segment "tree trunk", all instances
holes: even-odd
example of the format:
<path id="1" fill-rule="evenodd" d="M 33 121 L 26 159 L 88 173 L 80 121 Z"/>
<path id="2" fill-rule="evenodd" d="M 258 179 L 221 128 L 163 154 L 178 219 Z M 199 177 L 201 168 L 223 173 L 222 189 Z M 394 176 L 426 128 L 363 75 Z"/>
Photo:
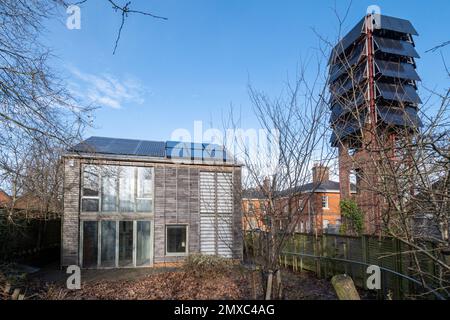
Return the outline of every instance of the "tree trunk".
<path id="1" fill-rule="evenodd" d="M 281 277 L 281 269 L 278 269 L 276 275 L 277 284 L 278 298 L 280 300 L 282 300 L 283 296 L 282 278 Z"/>
<path id="2" fill-rule="evenodd" d="M 271 270 L 269 270 L 269 273 L 267 279 L 267 287 L 266 291 L 265 300 L 270 300 L 271 298 L 272 293 L 273 279 L 273 271 Z"/>

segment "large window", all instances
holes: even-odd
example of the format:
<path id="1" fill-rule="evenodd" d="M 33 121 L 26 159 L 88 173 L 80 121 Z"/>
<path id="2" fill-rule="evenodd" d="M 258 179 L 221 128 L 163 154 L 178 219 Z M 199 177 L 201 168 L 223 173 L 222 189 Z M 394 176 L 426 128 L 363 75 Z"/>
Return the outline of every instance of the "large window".
<path id="1" fill-rule="evenodd" d="M 167 254 L 180 255 L 187 253 L 187 225 L 166 225 L 166 250 Z"/>
<path id="2" fill-rule="evenodd" d="M 101 267 L 114 267 L 116 264 L 116 221 L 101 221 Z"/>
<path id="3" fill-rule="evenodd" d="M 139 266 L 148 265 L 150 262 L 150 221 L 137 221 L 137 236 L 136 265 Z"/>
<path id="4" fill-rule="evenodd" d="M 133 266 L 133 221 L 120 221 L 119 224 L 119 266 L 124 267 L 129 266 Z"/>
<path id="5" fill-rule="evenodd" d="M 85 165 L 83 174 L 83 178 L 82 197 L 83 195 L 82 203 L 82 207 L 83 211 L 90 212 L 95 212 L 99 210 L 99 187 L 100 185 L 98 168 L 90 165 Z"/>
<path id="6" fill-rule="evenodd" d="M 152 180 L 153 182 L 152 175 L 153 173 L 151 169 L 140 167 L 142 168 L 137 168 L 137 199 L 136 197 L 137 205 L 137 212 L 146 212 L 151 211 L 152 205 L 152 195 L 153 185 Z"/>
<path id="7" fill-rule="evenodd" d="M 136 196 L 135 191 L 135 168 L 131 167 L 121 167 L 119 170 L 119 196 L 120 194 L 119 203 L 121 212 L 135 212 L 135 200 Z"/>
<path id="8" fill-rule="evenodd" d="M 96 221 L 87 221 L 83 223 L 83 253 L 82 251 L 83 259 L 83 267 L 88 268 L 97 266 L 98 260 L 98 232 L 97 225 L 98 225 Z"/>
<path id="9" fill-rule="evenodd" d="M 81 226 L 82 230 L 81 234 L 82 240 L 82 266 L 86 268 L 91 268 L 102 267 L 100 268 L 147 266 L 151 265 L 152 261 L 152 240 L 151 221 L 136 221 L 126 220 L 122 221 L 112 220 L 104 220 L 100 221 L 83 221 Z"/>
<path id="10" fill-rule="evenodd" d="M 102 189 L 101 187 L 101 211 L 106 212 L 112 212 L 117 211 L 116 206 L 118 197 L 117 196 L 118 176 L 118 172 L 116 167 L 106 167 L 101 170 L 102 175 L 101 180 Z"/>
<path id="11" fill-rule="evenodd" d="M 153 211 L 153 168 L 122 166 L 103 166 L 85 165 L 83 170 L 81 211 L 86 212 L 145 212 L 149 213 Z"/>

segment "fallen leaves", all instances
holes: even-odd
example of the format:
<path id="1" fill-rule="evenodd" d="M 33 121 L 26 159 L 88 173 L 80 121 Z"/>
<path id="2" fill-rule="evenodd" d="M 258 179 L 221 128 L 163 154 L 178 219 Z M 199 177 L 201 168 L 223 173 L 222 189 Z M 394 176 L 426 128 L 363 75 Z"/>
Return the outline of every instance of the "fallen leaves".
<path id="1" fill-rule="evenodd" d="M 26 299 L 57 300 L 190 300 L 221 300 L 225 299 L 234 300 L 260 299 L 264 297 L 262 289 L 260 273 L 251 270 L 241 265 L 228 266 L 227 268 L 221 267 L 216 270 L 208 267 L 209 272 L 200 272 L 204 267 L 203 262 L 201 268 L 185 268 L 166 270 L 149 269 L 134 273 L 129 269 L 118 269 L 109 274 L 104 270 L 91 270 L 92 277 L 83 282 L 80 290 L 68 290 L 62 282 L 45 283 L 36 278 L 26 284 Z M 314 274 L 306 272 L 296 273 L 284 269 L 283 275 L 284 298 L 291 300 L 320 299 L 337 299 L 333 289 L 329 281 L 317 279 Z M 0 271 L 0 286 L 6 279 Z M 0 299 L 6 299 L 9 297 L 3 297 L 0 291 Z"/>
<path id="2" fill-rule="evenodd" d="M 82 290 L 68 291 L 64 299 L 103 299 L 114 300 L 119 299 L 166 300 L 170 299 L 177 300 L 229 299 L 245 299 L 246 292 L 242 289 L 249 285 L 247 279 L 239 273 L 235 272 L 225 272 L 212 277 L 201 275 L 197 275 L 191 272 L 180 271 L 152 274 L 137 280 L 106 281 L 108 282 L 98 281 L 82 284 Z"/>

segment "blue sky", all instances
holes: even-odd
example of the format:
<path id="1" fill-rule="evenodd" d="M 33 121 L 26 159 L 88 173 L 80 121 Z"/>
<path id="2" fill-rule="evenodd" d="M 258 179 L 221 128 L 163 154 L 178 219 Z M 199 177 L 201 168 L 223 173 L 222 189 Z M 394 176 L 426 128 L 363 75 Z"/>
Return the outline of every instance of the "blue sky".
<path id="1" fill-rule="evenodd" d="M 312 27 L 325 38 L 332 40 L 337 36 L 337 23 L 333 6 L 343 15 L 349 2 L 324 0 L 306 1 L 217 0 L 166 0 L 132 1 L 132 6 L 137 9 L 168 17 L 168 21 L 156 20 L 145 16 L 133 15 L 127 19 L 116 54 L 112 55 L 115 39 L 120 23 L 120 16 L 112 11 L 106 0 L 90 0 L 81 7 L 81 30 L 67 30 L 64 17 L 49 24 L 46 39 L 56 56 L 54 63 L 74 91 L 82 98 L 103 106 L 94 113 L 94 127 L 87 131 L 86 136 L 94 135 L 157 140 L 168 140 L 175 128 L 193 129 L 194 120 L 203 120 L 205 128 L 212 124 L 221 128 L 222 118 L 228 111 L 231 104 L 241 112 L 243 128 L 258 128 L 246 90 L 249 82 L 257 88 L 275 96 L 279 95 L 284 82 L 295 74 L 297 66 L 315 54 L 320 42 Z M 416 38 L 417 49 L 422 58 L 418 60 L 418 71 L 425 87 L 442 89 L 448 86 L 449 81 L 442 69 L 442 59 L 439 53 L 424 53 L 430 48 L 449 39 L 450 0 L 424 1 L 354 1 L 344 25 L 344 32 L 348 31 L 364 14 L 368 5 L 375 4 L 380 6 L 383 14 L 405 18 L 412 21 L 420 36 Z M 442 50 L 443 57 L 448 57 L 450 47 Z"/>

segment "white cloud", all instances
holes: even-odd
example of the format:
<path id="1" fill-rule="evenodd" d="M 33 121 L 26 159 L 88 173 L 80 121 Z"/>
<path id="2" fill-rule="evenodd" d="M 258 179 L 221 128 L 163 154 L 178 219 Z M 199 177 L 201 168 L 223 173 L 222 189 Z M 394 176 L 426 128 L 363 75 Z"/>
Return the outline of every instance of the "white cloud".
<path id="1" fill-rule="evenodd" d="M 80 98 L 85 100 L 89 103 L 97 104 L 98 105 L 118 109 L 122 108 L 124 104 L 132 103 L 141 105 L 145 102 L 144 95 L 150 91 L 138 80 L 127 76 L 120 80 L 111 74 L 105 73 L 98 75 L 83 72 L 76 68 L 70 66 L 69 70 L 73 74 L 77 80 L 76 83 L 72 83 L 71 89 L 74 94 Z"/>

